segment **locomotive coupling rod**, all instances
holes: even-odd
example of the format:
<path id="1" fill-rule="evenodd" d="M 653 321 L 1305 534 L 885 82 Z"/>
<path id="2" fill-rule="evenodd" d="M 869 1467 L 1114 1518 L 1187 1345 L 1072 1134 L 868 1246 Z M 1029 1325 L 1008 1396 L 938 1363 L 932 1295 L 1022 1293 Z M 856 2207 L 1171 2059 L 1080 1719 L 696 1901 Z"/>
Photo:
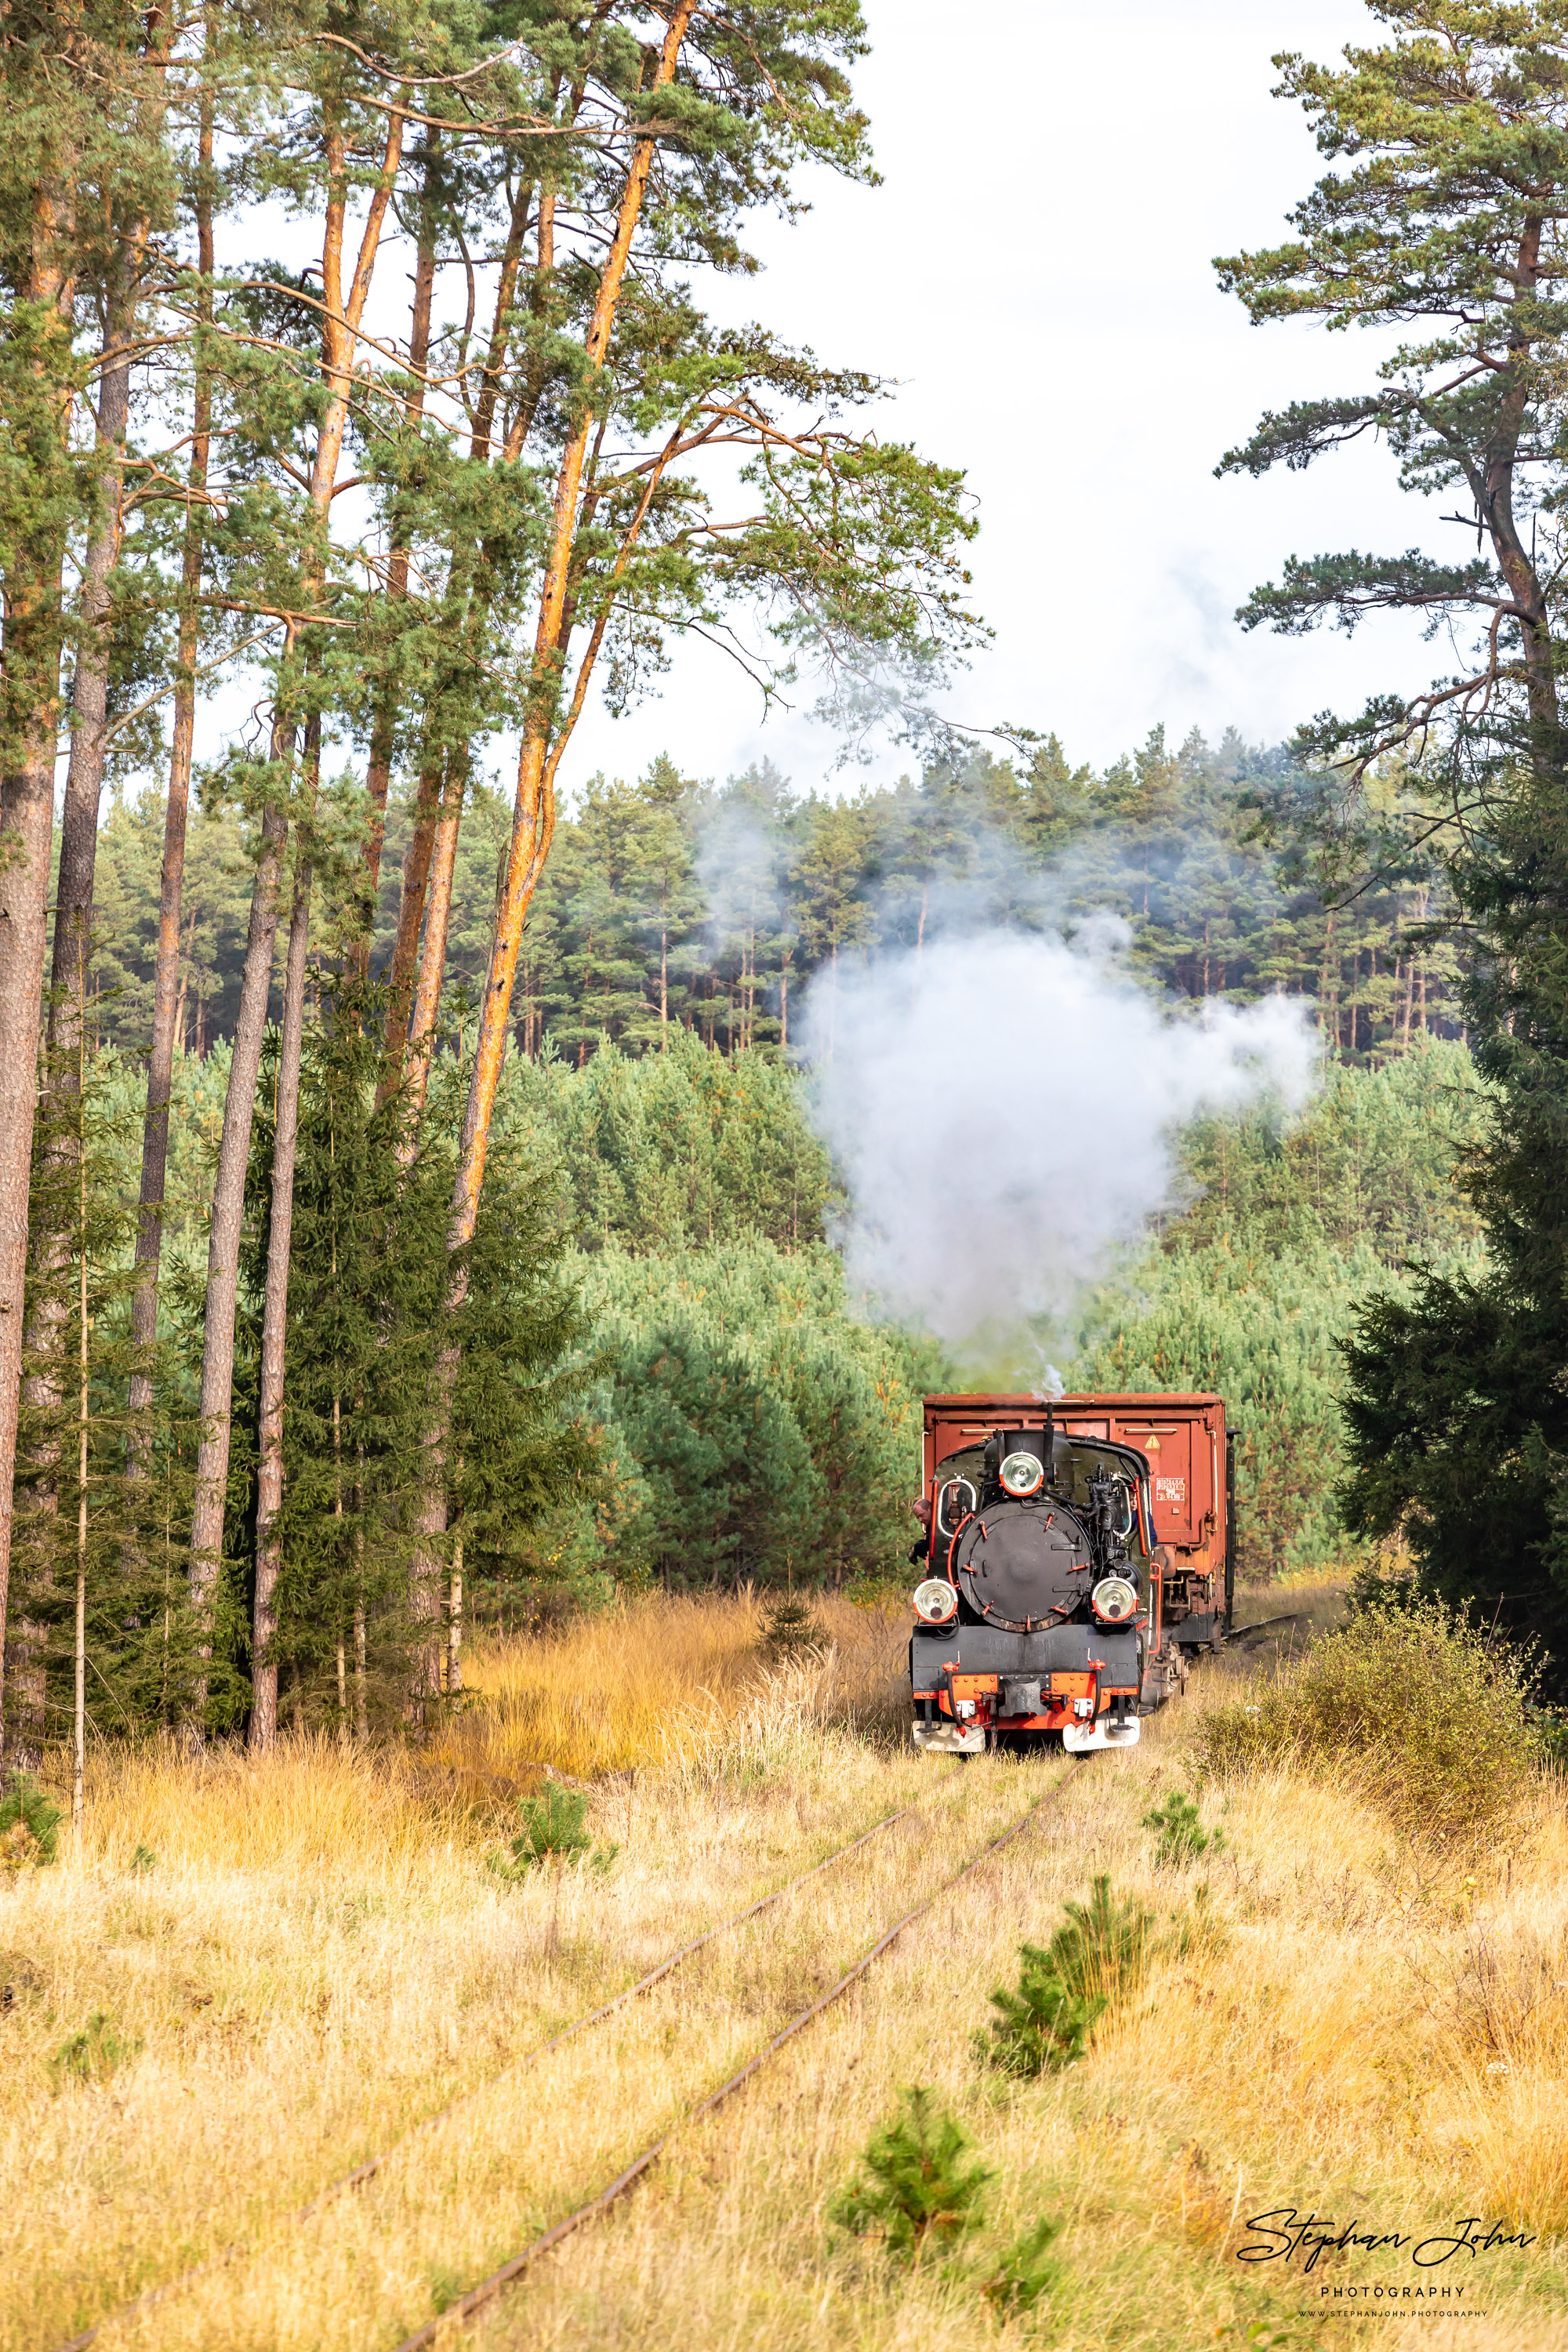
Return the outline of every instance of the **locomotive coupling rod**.
<path id="1" fill-rule="evenodd" d="M 837 2000 L 911 1925 L 921 1919 L 1028 1826 L 1045 1806 L 1055 1801 L 1084 1765 L 1068 1771 L 951 1880 L 898 1920 L 866 1954 L 831 1987 L 781 2030 L 761 2051 L 681 2120 L 692 2125 L 724 2103 L 781 2048 Z M 677 2124 L 640 2155 L 598 2195 L 557 2223 L 437 2315 L 397 2344 L 394 2352 L 419 2352 L 481 2310 L 543 2255 L 619 2200 L 654 2167 L 681 2126 Z"/>

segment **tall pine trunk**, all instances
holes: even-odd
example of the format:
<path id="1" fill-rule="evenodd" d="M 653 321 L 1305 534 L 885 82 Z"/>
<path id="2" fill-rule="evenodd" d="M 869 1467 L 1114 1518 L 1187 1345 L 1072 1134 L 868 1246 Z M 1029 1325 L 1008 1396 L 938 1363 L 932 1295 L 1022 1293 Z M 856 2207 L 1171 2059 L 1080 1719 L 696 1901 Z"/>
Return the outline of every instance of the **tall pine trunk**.
<path id="1" fill-rule="evenodd" d="M 408 1149 L 413 1150 L 426 1092 L 444 976 L 458 846 L 468 766 L 463 748 L 455 744 L 448 749 L 444 788 L 432 858 L 424 941 L 411 1020 L 408 1054 L 410 1115 Z"/>
<path id="2" fill-rule="evenodd" d="M 182 1039 L 184 990 L 180 979 L 180 938 L 188 803 L 193 758 L 200 624 L 199 602 L 205 554 L 205 499 L 210 452 L 212 386 L 207 357 L 198 345 L 182 578 L 172 743 L 161 877 L 158 937 L 131 1324 L 132 1367 L 129 1387 L 130 1438 L 126 1468 L 132 1477 L 147 1476 L 151 1465 L 152 1358 L 156 1338 L 173 1068 L 177 1040 Z M 204 92 L 201 107 L 195 209 L 201 287 L 197 299 L 198 332 L 211 325 L 214 258 L 212 183 L 214 107 L 210 92 Z"/>
<path id="3" fill-rule="evenodd" d="M 365 782 L 370 808 L 363 854 L 366 929 L 363 942 L 352 960 L 362 980 L 368 975 L 371 941 L 374 928 L 400 685 L 395 671 L 377 696 Z M 428 367 L 437 236 L 436 188 L 439 132 L 428 129 L 409 343 L 409 373 L 414 383 L 406 401 L 405 422 L 417 424 L 424 412 L 426 373 Z M 410 556 L 406 526 L 402 511 L 395 508 L 393 542 L 387 562 L 386 595 L 395 607 L 407 598 Z"/>
<path id="4" fill-rule="evenodd" d="M 412 1161 L 426 1091 L 443 981 L 456 856 L 468 772 L 466 752 L 455 744 L 448 749 L 445 785 L 432 864 L 427 916 L 410 1029 L 407 1068 L 408 1111 L 401 1150 Z M 442 1682 L 439 1630 L 442 1540 L 447 1530 L 447 1498 L 443 1444 L 445 1417 L 439 1414 L 410 1571 L 410 1611 L 417 1631 L 414 1664 L 412 1711 L 415 1726 L 423 1726 L 426 1702 L 439 1696 Z M 454 1569 L 460 1608 L 461 1571 L 459 1556 Z"/>
<path id="5" fill-rule="evenodd" d="M 552 727 L 549 698 L 542 691 L 531 698 L 525 720 L 507 870 L 496 921 L 452 1205 L 449 1242 L 456 1250 L 472 1238 L 510 1020 L 510 1003 L 523 925 L 554 834 L 554 774 L 569 728 Z M 551 541 L 536 627 L 533 668 L 541 690 L 554 675 L 565 651 L 561 637 L 572 588 L 571 562 L 593 415 L 585 406 L 563 449 L 555 487 Z M 655 137 L 647 132 L 635 145 L 585 338 L 585 358 L 590 373 L 604 365 L 616 317 L 633 237 L 639 219 L 654 156 Z M 674 0 L 648 90 L 650 94 L 672 82 L 697 0 Z M 574 719 L 590 666 L 585 663 L 569 719 Z M 607 614 L 600 615 L 589 657 L 602 635 Z"/>
<path id="6" fill-rule="evenodd" d="M 282 1443 L 288 1301 L 312 865 L 305 849 L 297 863 L 287 956 L 271 1178 L 270 1218 L 264 1294 L 261 1357 L 251 1710 L 248 1744 L 253 1754 L 269 1748 L 276 1738 L 278 1690 L 276 1592 L 281 1569 Z M 302 834 L 308 829 L 319 776 L 321 720 L 314 713 L 307 723 Z"/>
<path id="7" fill-rule="evenodd" d="M 256 1591 L 253 1626 L 254 1685 L 250 1743 L 253 1752 L 270 1747 L 276 1734 L 276 1588 L 281 1563 L 278 1521 L 283 1493 L 282 1431 L 289 1261 L 311 876 L 310 835 L 320 764 L 320 716 L 312 714 L 307 723 L 305 777 L 297 846 L 296 884 L 289 940 L 271 1176 L 271 1222 L 264 1296 L 261 1359 Z M 401 154 L 404 116 L 392 114 L 381 173 L 367 212 L 358 260 L 347 298 L 342 284 L 342 240 L 347 202 L 346 142 L 340 124 L 330 116 L 326 140 L 330 175 L 322 251 L 322 366 L 329 392 L 318 432 L 309 490 L 311 542 L 303 584 L 308 606 L 318 606 L 326 591 L 325 551 L 331 508 L 347 423 L 355 344 Z"/>
<path id="8" fill-rule="evenodd" d="M 405 854 L 397 930 L 387 974 L 388 992 L 382 1072 L 376 1096 L 378 1108 L 393 1097 L 402 1082 L 406 1040 L 443 777 L 442 751 L 432 726 L 427 730 L 416 798 L 413 826 Z"/>
<path id="9" fill-rule="evenodd" d="M 554 826 L 556 768 L 578 711 L 608 615 L 599 615 L 563 726 L 552 720 L 547 687 L 562 661 L 570 632 L 571 559 L 594 413 L 585 407 L 563 451 L 555 488 L 550 547 L 536 625 L 533 667 L 537 687 L 525 719 L 510 844 L 495 926 L 449 1221 L 448 1242 L 454 1254 L 467 1246 L 475 1231 L 489 1132 L 508 1037 L 511 998 L 526 913 L 550 849 Z M 437 1360 L 436 1412 L 426 1445 L 426 1503 L 416 1535 L 417 1565 L 412 1598 L 416 1624 L 415 1717 L 423 1720 L 424 1700 L 440 1688 L 439 1585 L 435 1570 L 447 1528 L 446 1474 L 458 1361 L 456 1349 L 447 1343 Z M 605 364 L 653 159 L 652 133 L 636 141 L 586 335 L 585 354 L 590 373 Z M 674 0 L 649 90 L 672 81 L 697 0 Z M 541 204 L 541 279 L 547 265 L 548 196 Z M 451 1307 L 461 1308 L 467 1278 L 459 1268 L 452 1281 Z M 637 523 L 654 492 L 652 480 L 645 487 Z"/>
<path id="10" fill-rule="evenodd" d="M 190 1586 L 199 1658 L 211 1656 L 213 1599 L 221 1565 L 230 1448 L 236 1308 L 246 1180 L 278 922 L 278 901 L 288 818 L 275 793 L 263 814 L 238 1012 L 237 1016 L 210 1222 L 200 1401 L 200 1425 L 191 1536 Z M 295 738 L 292 720 L 280 715 L 274 719 L 270 749 L 275 777 L 291 767 Z M 207 1686 L 204 1675 L 193 1694 L 193 1728 L 199 1738 L 204 1727 Z"/>
<path id="11" fill-rule="evenodd" d="M 5 1747 L 5 1657 L 16 1464 L 21 1390 L 28 1210 L 51 853 L 56 740 L 60 712 L 61 601 L 68 514 L 69 360 L 74 287 L 68 263 L 73 224 L 74 154 L 62 144 L 34 188 L 23 289 L 26 311 L 16 332 L 31 345 L 17 374 L 18 407 L 9 421 L 12 441 L 37 478 L 30 511 L 6 552 L 0 678 L 0 1758 Z"/>
<path id="12" fill-rule="evenodd" d="M 78 1158 L 79 1223 L 78 1239 L 79 1395 L 78 1403 L 78 1507 L 74 1645 L 72 1820 L 73 1854 L 79 1865 L 81 1861 L 84 1826 L 86 1622 L 89 1517 L 89 1339 L 88 1265 L 88 1202 L 85 1139 L 79 1116 L 85 1090 L 85 991 L 86 960 L 84 937 L 81 943 L 77 1033 L 78 1064 L 76 1098 L 79 1111 Z"/>

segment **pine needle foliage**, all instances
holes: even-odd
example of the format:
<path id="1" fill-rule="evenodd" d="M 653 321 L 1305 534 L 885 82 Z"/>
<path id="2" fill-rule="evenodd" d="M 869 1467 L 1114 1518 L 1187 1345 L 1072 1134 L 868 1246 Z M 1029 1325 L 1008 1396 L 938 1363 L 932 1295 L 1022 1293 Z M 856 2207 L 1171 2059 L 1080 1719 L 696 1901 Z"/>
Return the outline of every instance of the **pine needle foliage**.
<path id="1" fill-rule="evenodd" d="M 14 1873 L 30 1865 L 52 1863 L 56 1858 L 60 1811 L 28 1773 L 13 1771 L 0 1797 L 0 1872 Z"/>
<path id="2" fill-rule="evenodd" d="M 1142 1818 L 1142 1826 L 1156 1832 L 1155 1867 L 1184 1868 L 1208 1852 L 1219 1853 L 1226 1843 L 1222 1829 L 1206 1830 L 1202 1826 L 1198 1806 L 1195 1801 L 1177 1790 L 1162 1805 L 1150 1809 Z"/>
<path id="3" fill-rule="evenodd" d="M 1048 2255 L 1047 2250 L 1060 2233 L 1060 2224 L 1043 2215 L 1007 2246 L 992 2275 L 983 2283 L 982 2293 L 1001 2315 L 1028 2312 L 1059 2283 L 1062 2264 Z"/>
<path id="4" fill-rule="evenodd" d="M 1026 1942 L 1020 1948 L 1020 1976 L 1017 1989 L 997 1988 L 989 1998 L 999 2014 L 988 2032 L 974 2035 L 976 2056 L 1005 2072 L 1025 2079 L 1063 2071 L 1087 2055 L 1091 2030 L 1107 2005 L 1105 1996 L 1069 1990 L 1049 1951 Z"/>
<path id="5" fill-rule="evenodd" d="M 135 1213 L 126 1196 L 125 1167 L 136 1124 L 113 1052 L 79 1056 L 45 1054 L 29 1192 L 30 1255 L 25 1300 L 24 1383 L 18 1431 L 10 1593 L 10 1649 L 5 1687 L 6 1751 L 31 1761 L 71 1729 L 76 1577 L 85 1571 L 88 1728 L 102 1734 L 178 1719 L 195 1664 L 188 1611 L 185 1540 L 195 1436 L 177 1314 L 150 1363 L 153 1406 L 134 1430 L 127 1412 L 131 1260 Z M 85 1286 L 86 1395 L 81 1388 Z"/>
<path id="6" fill-rule="evenodd" d="M 1085 1999 L 1101 1998 L 1111 2006 L 1138 1990 L 1155 1954 L 1154 1916 L 1134 1897 L 1115 1901 L 1108 1874 L 1096 1875 L 1087 1904 L 1068 1899 L 1063 1906 L 1065 1918 L 1043 1950 L 1048 1965 L 1070 1993 Z"/>
<path id="7" fill-rule="evenodd" d="M 542 1794 L 520 1800 L 521 1831 L 509 1843 L 505 1853 L 489 1857 L 491 1872 L 515 1884 L 539 1867 L 588 1862 L 596 1873 L 607 1872 L 620 1848 L 616 1843 L 598 1848 L 585 1825 L 589 1792 L 569 1790 L 554 1781 L 548 1783 Z"/>
<path id="8" fill-rule="evenodd" d="M 898 2260 L 919 2263 L 929 2248 L 945 2248 L 978 2221 L 984 2189 L 994 2175 L 989 2168 L 964 2161 L 969 2140 L 954 2116 L 936 2105 L 932 2091 L 914 2085 L 902 2093 L 903 2112 L 872 2138 L 860 2158 L 864 2173 L 834 2205 L 833 2218 L 858 2234 L 879 2236 L 888 2252 Z"/>
<path id="9" fill-rule="evenodd" d="M 907 1506 L 910 1447 L 918 1441 L 921 1391 L 942 1385 L 942 1352 L 895 1329 L 854 1320 L 840 1260 L 823 1244 L 791 1253 L 760 1237 L 707 1248 L 677 1244 L 655 1256 L 607 1248 L 582 1260 L 583 1293 L 601 1375 L 594 1403 L 637 1465 L 641 1491 L 611 1559 L 680 1590 L 750 1580 L 773 1587 L 901 1572 L 910 1542 Z"/>
<path id="10" fill-rule="evenodd" d="M 298 1722 L 356 1716 L 374 1727 L 401 1720 L 416 1646 L 430 1638 L 413 1611 L 410 1584 L 416 1553 L 436 1549 L 445 1569 L 460 1539 L 466 1576 L 502 1583 L 531 1566 L 531 1538 L 542 1516 L 595 1489 L 595 1450 L 577 1409 L 579 1379 L 563 1362 L 580 1328 L 576 1304 L 559 1270 L 563 1243 L 550 1180 L 524 1177 L 503 1144 L 489 1164 L 479 1229 L 456 1260 L 447 1251 L 458 1072 L 447 1063 L 437 1069 L 416 1138 L 403 1097 L 374 1104 L 376 1008 L 346 990 L 308 1039 L 303 1059 L 289 1275 L 282 1570 L 278 1595 L 280 1711 Z M 254 1545 L 255 1404 L 270 1204 L 271 1119 L 261 1111 L 253 1140 L 239 1381 L 247 1412 L 247 1444 L 237 1448 L 228 1536 L 235 1622 L 245 1623 Z M 427 1454 L 443 1378 L 451 1378 L 450 1435 L 439 1462 Z M 431 1537 L 420 1525 L 433 1485 L 445 1496 L 445 1536 Z"/>
<path id="11" fill-rule="evenodd" d="M 804 1654 L 823 1640 L 823 1633 L 810 1608 L 801 1601 L 787 1596 L 777 1599 L 766 1612 L 760 1647 L 770 1659 L 783 1660 Z"/>

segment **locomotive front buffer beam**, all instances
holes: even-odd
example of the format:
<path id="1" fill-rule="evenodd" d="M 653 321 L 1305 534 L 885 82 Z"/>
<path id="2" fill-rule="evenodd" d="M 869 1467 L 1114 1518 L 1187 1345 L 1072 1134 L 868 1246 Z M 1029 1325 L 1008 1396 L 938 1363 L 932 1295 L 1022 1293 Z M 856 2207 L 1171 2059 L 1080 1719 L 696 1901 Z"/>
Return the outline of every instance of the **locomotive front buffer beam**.
<path id="1" fill-rule="evenodd" d="M 1029 1636 L 967 1627 L 942 1637 L 918 1633 L 911 1642 L 911 1684 L 916 1710 L 912 1737 L 917 1749 L 976 1754 L 993 1744 L 997 1733 L 1057 1731 L 1069 1753 L 1136 1745 L 1140 1735 L 1136 1637 L 1100 1634 L 1092 1648 L 1085 1628 L 1066 1628 Z M 1083 1653 L 1059 1664 L 1053 1654 L 1068 1650 Z"/>

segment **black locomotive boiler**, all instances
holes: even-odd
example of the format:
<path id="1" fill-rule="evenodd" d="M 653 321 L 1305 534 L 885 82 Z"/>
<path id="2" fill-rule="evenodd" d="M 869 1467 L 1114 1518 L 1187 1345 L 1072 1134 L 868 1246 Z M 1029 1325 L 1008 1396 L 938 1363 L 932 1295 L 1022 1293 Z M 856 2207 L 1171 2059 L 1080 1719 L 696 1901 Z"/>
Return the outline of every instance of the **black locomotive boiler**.
<path id="1" fill-rule="evenodd" d="M 1148 1455 L 1125 1444 L 1059 1431 L 1047 1411 L 1040 1427 L 999 1427 L 939 1462 L 920 1509 L 928 1532 L 912 1554 L 929 1571 L 916 1589 L 910 1657 L 915 1744 L 927 1749 L 973 1753 L 1016 1735 L 1058 1735 L 1063 1746 L 1077 1752 L 1136 1744 L 1153 1617 L 1149 1596 L 1157 1578 Z"/>

